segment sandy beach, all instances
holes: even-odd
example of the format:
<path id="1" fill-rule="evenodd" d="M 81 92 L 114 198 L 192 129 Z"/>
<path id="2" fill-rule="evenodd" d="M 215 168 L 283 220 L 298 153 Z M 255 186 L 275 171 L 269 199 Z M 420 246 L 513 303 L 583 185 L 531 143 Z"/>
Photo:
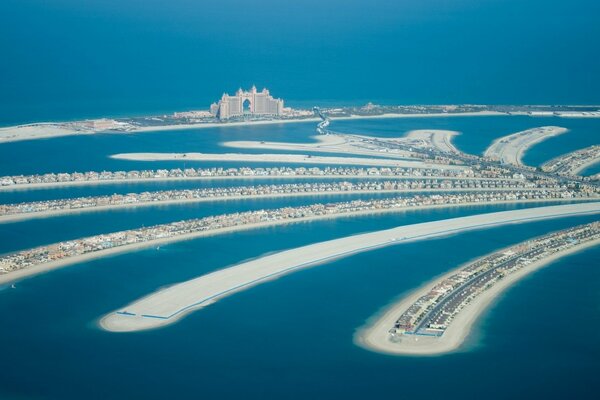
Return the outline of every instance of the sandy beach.
<path id="1" fill-rule="evenodd" d="M 0 144 L 3 143 L 27 140 L 42 139 L 73 135 L 85 135 L 92 134 L 95 132 L 73 129 L 67 124 L 53 123 L 50 122 L 46 123 L 39 123 L 22 125 L 10 127 L 0 127 Z"/>
<path id="2" fill-rule="evenodd" d="M 332 134 L 312 136 L 314 143 L 293 143 L 254 141 L 232 141 L 220 143 L 223 147 L 250 149 L 293 151 L 324 152 L 342 154 L 367 155 L 377 157 L 385 156 L 387 158 L 418 159 L 413 152 L 395 149 L 383 152 L 381 148 L 371 145 L 368 141 L 377 140 L 381 142 L 403 143 L 407 146 L 421 145 L 435 148 L 441 152 L 460 154 L 452 143 L 452 138 L 460 133 L 459 132 L 443 130 L 414 130 L 396 138 L 384 138 L 345 134 Z"/>
<path id="3" fill-rule="evenodd" d="M 44 122 L 13 126 L 0 128 L 0 143 L 28 140 L 44 139 L 65 136 L 104 133 L 124 134 L 149 132 L 215 128 L 237 127 L 309 122 L 318 122 L 322 119 L 314 117 L 315 118 L 248 121 L 217 123 L 204 123 L 135 127 L 125 131 L 85 130 L 72 128 L 73 123 L 55 122 Z M 461 116 L 465 117 L 480 116 L 499 116 L 508 114 L 498 112 L 484 111 L 479 112 L 422 114 L 387 114 L 368 116 L 332 117 L 330 120 L 368 119 L 411 118 L 428 118 Z M 84 121 L 76 121 L 80 123 Z"/>
<path id="4" fill-rule="evenodd" d="M 456 148 L 452 142 L 454 137 L 460 134 L 461 132 L 445 130 L 430 130 L 412 130 L 407 133 L 406 138 L 416 140 L 421 140 L 429 144 L 433 147 L 442 152 L 456 154 L 461 154 L 461 152 Z"/>
<path id="5" fill-rule="evenodd" d="M 245 149 L 275 150 L 286 151 L 294 151 L 315 152 L 341 154 L 350 154 L 403 159 L 418 159 L 411 153 L 406 151 L 388 152 L 383 153 L 375 149 L 371 149 L 362 142 L 362 137 L 357 135 L 332 134 L 320 135 L 310 137 L 316 142 L 312 143 L 296 143 L 253 141 L 236 141 L 222 142 L 221 145 L 225 147 Z M 381 140 L 391 140 L 389 139 L 383 139 L 377 138 Z"/>
<path id="6" fill-rule="evenodd" d="M 600 240 L 594 240 L 556 253 L 551 256 L 533 263 L 509 275 L 489 289 L 479 295 L 460 312 L 441 337 L 432 337 L 412 335 L 402 335 L 399 342 L 390 342 L 388 331 L 393 327 L 396 320 L 406 309 L 438 282 L 451 276 L 460 270 L 462 266 L 434 279 L 413 292 L 398 302 L 388 307 L 378 316 L 373 317 L 367 325 L 356 332 L 355 337 L 356 344 L 369 350 L 381 353 L 396 355 L 423 356 L 431 356 L 444 354 L 458 350 L 472 331 L 472 327 L 478 319 L 507 289 L 526 276 L 562 258 L 600 244 Z"/>
<path id="7" fill-rule="evenodd" d="M 596 165 L 596 164 L 600 163 L 600 156 L 596 158 L 590 159 L 590 160 L 583 164 L 572 170 L 572 173 L 576 175 L 582 175 L 582 173 L 585 173 L 585 170 Z"/>
<path id="8" fill-rule="evenodd" d="M 293 272 L 354 254 L 396 244 L 455 234 L 467 230 L 488 228 L 504 224 L 512 224 L 545 219 L 597 213 L 600 212 L 600 202 L 542 207 L 482 214 L 410 225 L 331 240 L 276 253 L 207 274 L 191 280 L 162 289 L 105 316 L 101 319 L 100 324 L 103 329 L 116 332 L 124 332 L 158 328 L 175 322 L 192 311 L 202 308 L 222 298 L 237 292 Z"/>
<path id="9" fill-rule="evenodd" d="M 502 163 L 511 164 L 519 166 L 523 166 L 522 160 L 527 150 L 533 146 L 550 138 L 568 132 L 568 129 L 555 126 L 544 126 L 530 129 L 502 137 L 495 140 L 485 151 L 484 156 L 491 159 L 501 161 Z"/>
<path id="10" fill-rule="evenodd" d="M 419 161 L 409 160 L 377 158 L 336 157 L 314 156 L 303 154 L 255 154 L 233 153 L 215 154 L 217 153 L 122 153 L 110 156 L 110 158 L 134 161 L 170 161 L 174 160 L 185 161 L 213 161 L 236 162 L 269 163 L 311 164 L 377 166 L 407 168 L 451 170 L 466 169 L 467 167 L 463 166 L 440 164 Z"/>
<path id="11" fill-rule="evenodd" d="M 451 117 L 475 117 L 498 116 L 506 116 L 517 115 L 514 113 L 508 114 L 508 113 L 493 111 L 479 111 L 477 112 L 447 113 L 410 114 L 399 114 L 391 113 L 371 116 L 355 115 L 343 117 L 331 117 L 331 120 L 343 120 L 366 119 L 383 119 L 406 118 L 428 118 Z"/>

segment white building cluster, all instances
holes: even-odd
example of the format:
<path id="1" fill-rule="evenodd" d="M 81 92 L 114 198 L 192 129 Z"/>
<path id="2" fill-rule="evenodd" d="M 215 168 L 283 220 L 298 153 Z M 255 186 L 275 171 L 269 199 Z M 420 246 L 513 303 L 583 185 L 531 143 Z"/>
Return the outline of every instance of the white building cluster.
<path id="1" fill-rule="evenodd" d="M 224 94 L 218 103 L 213 103 L 210 108 L 210 113 L 214 116 L 222 120 L 247 115 L 265 115 L 278 116 L 283 114 L 284 110 L 284 103 L 282 99 L 276 99 L 270 95 L 269 90 L 265 88 L 259 93 L 254 85 L 249 91 L 244 91 L 240 88 L 233 97 L 228 94 Z"/>

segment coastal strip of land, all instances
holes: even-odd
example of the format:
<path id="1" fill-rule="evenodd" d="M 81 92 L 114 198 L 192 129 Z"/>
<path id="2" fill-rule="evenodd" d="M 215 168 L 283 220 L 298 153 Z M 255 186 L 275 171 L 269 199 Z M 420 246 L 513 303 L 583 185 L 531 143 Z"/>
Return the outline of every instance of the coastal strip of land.
<path id="1" fill-rule="evenodd" d="M 461 153 L 452 142 L 454 137 L 460 134 L 460 132 L 445 130 L 414 130 L 407 133 L 406 138 L 412 146 L 412 142 L 416 141 L 420 141 L 425 148 L 433 148 L 443 153 L 457 154 L 461 154 Z M 419 143 L 415 143 L 414 145 L 419 145 Z"/>
<path id="2" fill-rule="evenodd" d="M 225 180 L 285 180 L 308 179 L 312 180 L 341 179 L 401 179 L 405 180 L 418 179 L 438 179 L 503 180 L 524 181 L 524 178 L 515 178 L 509 171 L 497 169 L 478 171 L 476 175 L 472 169 L 456 170 L 421 169 L 377 167 L 314 167 L 277 167 L 255 168 L 244 167 L 236 168 L 199 168 L 116 171 L 96 171 L 65 173 L 50 173 L 31 175 L 21 175 L 0 177 L 0 190 L 20 190 L 47 189 L 65 186 L 72 186 L 133 183 L 180 181 Z"/>
<path id="3" fill-rule="evenodd" d="M 490 192 L 559 191 L 563 189 L 557 185 L 542 184 L 538 185 L 527 182 L 516 182 L 512 180 L 484 180 L 480 181 L 468 180 L 430 180 L 386 181 L 377 181 L 306 183 L 275 185 L 242 186 L 171 190 L 58 199 L 10 204 L 0 204 L 0 223 L 4 223 L 87 212 L 96 212 L 126 208 L 225 201 L 247 200 L 265 198 L 274 198 L 345 195 L 382 194 L 444 193 L 465 192 Z"/>
<path id="4" fill-rule="evenodd" d="M 356 333 L 355 342 L 366 349 L 387 354 L 420 356 L 443 354 L 457 350 L 464 342 L 477 319 L 499 295 L 512 285 L 527 275 L 565 256 L 600 244 L 600 222 L 588 224 L 564 230 L 523 242 L 505 249 L 500 250 L 478 259 L 433 280 L 390 307 L 385 312 Z"/>
<path id="5" fill-rule="evenodd" d="M 578 175 L 586 169 L 600 162 L 600 145 L 594 145 L 592 146 L 561 155 L 543 164 L 541 167 L 543 171 L 548 172 L 557 173 L 561 175 L 571 176 Z"/>
<path id="6" fill-rule="evenodd" d="M 542 207 L 474 215 L 465 217 L 409 225 L 327 241 L 280 252 L 204 275 L 197 278 L 162 289 L 106 315 L 100 320 L 100 325 L 103 329 L 115 332 L 126 332 L 157 328 L 173 323 L 189 313 L 237 292 L 299 270 L 362 252 L 407 242 L 454 234 L 465 230 L 482 229 L 505 224 L 521 223 L 545 219 L 600 213 L 600 202 Z"/>
<path id="7" fill-rule="evenodd" d="M 103 133 L 128 134 L 161 131 L 186 130 L 196 129 L 217 128 L 237 127 L 309 122 L 318 122 L 322 119 L 315 117 L 307 118 L 284 118 L 278 119 L 241 121 L 188 123 L 170 124 L 137 125 L 121 120 L 108 119 L 70 122 L 44 122 L 5 127 L 0 127 L 0 143 L 28 140 L 45 139 L 64 136 L 85 135 Z M 461 116 L 465 117 L 482 116 L 499 116 L 508 114 L 502 112 L 488 111 L 478 111 L 476 112 L 401 114 L 390 113 L 375 115 L 331 116 L 331 120 L 409 118 L 431 118 Z M 95 121 L 103 121 L 99 125 Z"/>
<path id="8" fill-rule="evenodd" d="M 338 165 L 378 166 L 408 168 L 431 169 L 437 169 L 441 170 L 450 169 L 467 169 L 468 167 L 460 165 L 453 165 L 413 160 L 377 158 L 337 157 L 315 156 L 304 154 L 279 154 L 275 153 L 257 154 L 235 153 L 225 153 L 221 154 L 215 153 L 122 153 L 109 156 L 112 158 L 133 161 L 207 161 L 230 162 L 271 163 Z"/>
<path id="9" fill-rule="evenodd" d="M 442 153 L 460 154 L 452 143 L 452 139 L 458 132 L 442 130 L 415 130 L 409 132 L 406 136 L 395 138 L 383 138 L 359 135 L 336 133 L 313 136 L 315 143 L 293 143 L 254 141 L 232 141 L 220 143 L 223 146 L 237 148 L 248 149 L 315 152 L 341 154 L 349 154 L 391 158 L 414 159 L 433 158 L 433 154 L 428 152 L 434 149 Z"/>
<path id="10" fill-rule="evenodd" d="M 591 197 L 580 194 L 566 197 L 561 193 L 544 193 L 532 192 L 469 193 L 387 198 L 375 200 L 356 200 L 333 203 L 317 203 L 303 206 L 241 212 L 186 220 L 81 238 L 6 254 L 0 258 L 0 284 L 12 281 L 82 261 L 159 245 L 207 236 L 307 221 L 400 212 L 425 209 L 475 205 L 490 205 L 514 203 L 581 201 L 590 202 L 598 201 L 598 197 Z"/>
<path id="11" fill-rule="evenodd" d="M 485 151 L 484 157 L 494 161 L 500 161 L 501 163 L 510 164 L 518 166 L 523 166 L 522 159 L 526 151 L 533 146 L 552 137 L 566 133 L 569 129 L 555 126 L 545 126 L 529 129 L 496 139 Z"/>

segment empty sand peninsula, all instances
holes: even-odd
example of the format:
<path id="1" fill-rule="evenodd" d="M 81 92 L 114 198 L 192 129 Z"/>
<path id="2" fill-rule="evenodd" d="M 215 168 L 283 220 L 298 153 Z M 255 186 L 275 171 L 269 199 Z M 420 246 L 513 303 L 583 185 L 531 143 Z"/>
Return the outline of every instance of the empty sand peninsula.
<path id="1" fill-rule="evenodd" d="M 100 323 L 104 329 L 117 332 L 133 331 L 156 328 L 173 323 L 189 313 L 213 303 L 221 298 L 292 272 L 358 253 L 392 245 L 439 236 L 454 234 L 464 230 L 489 228 L 497 225 L 595 213 L 600 212 L 600 202 L 583 204 L 561 205 L 482 214 L 471 216 L 410 225 L 322 242 L 277 253 L 227 268 L 160 290 L 103 317 Z"/>
<path id="2" fill-rule="evenodd" d="M 451 142 L 453 137 L 459 132 L 440 130 L 415 130 L 410 132 L 406 136 L 395 138 L 385 138 L 336 133 L 314 136 L 315 143 L 289 143 L 277 142 L 237 141 L 225 142 L 221 144 L 226 147 L 250 149 L 315 152 L 342 154 L 350 154 L 401 159 L 413 159 L 423 158 L 423 154 L 429 157 L 428 153 L 416 153 L 415 150 L 429 150 L 434 149 L 442 153 L 451 153 L 458 154 L 459 152 Z"/>

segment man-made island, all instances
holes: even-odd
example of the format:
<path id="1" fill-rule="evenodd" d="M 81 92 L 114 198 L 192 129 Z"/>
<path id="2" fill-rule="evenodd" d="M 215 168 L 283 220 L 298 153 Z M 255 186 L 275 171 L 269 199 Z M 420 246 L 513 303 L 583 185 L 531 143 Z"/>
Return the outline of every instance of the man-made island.
<path id="1" fill-rule="evenodd" d="M 122 208 L 194 203 L 265 198 L 278 198 L 304 196 L 318 196 L 372 194 L 391 194 L 429 192 L 447 193 L 456 192 L 488 192 L 561 191 L 561 186 L 555 183 L 545 182 L 537 184 L 515 180 L 488 180 L 460 179 L 447 180 L 433 179 L 421 180 L 414 179 L 390 181 L 386 180 L 351 182 L 346 181 L 315 183 L 298 183 L 275 185 L 216 187 L 197 189 L 166 190 L 160 191 L 71 198 L 9 204 L 0 204 L 0 223 L 20 221 L 30 219 L 85 212 L 111 210 Z"/>
<path id="2" fill-rule="evenodd" d="M 237 141 L 225 142 L 221 144 L 226 147 L 249 149 L 293 151 L 306 151 L 326 153 L 364 155 L 379 157 L 383 155 L 389 158 L 412 159 L 427 158 L 443 160 L 443 155 L 432 154 L 429 152 L 433 149 L 440 153 L 460 153 L 451 142 L 458 132 L 442 130 L 415 130 L 407 133 L 404 137 L 392 138 L 381 138 L 369 136 L 336 133 L 314 136 L 315 143 L 285 143 L 277 142 Z"/>
<path id="3" fill-rule="evenodd" d="M 566 176 L 573 176 L 578 175 L 587 168 L 600 162 L 600 145 L 594 145 L 589 147 L 568 153 L 555 158 L 543 164 L 541 167 L 542 171 L 550 172 Z"/>
<path id="4" fill-rule="evenodd" d="M 250 96 L 261 95 L 259 91 L 254 95 L 242 91 L 243 95 L 236 99 L 227 108 L 233 107 L 237 109 L 236 113 L 220 119 L 219 110 L 215 108 L 141 117 L 119 118 L 104 118 L 67 122 L 40 122 L 0 128 L 0 143 L 25 140 L 43 139 L 62 136 L 83 135 L 102 133 L 126 134 L 159 131 L 260 125 L 320 121 L 324 115 L 331 120 L 355 119 L 429 117 L 478 116 L 527 115 L 535 117 L 584 118 L 599 118 L 600 114 L 597 106 L 567 106 L 477 105 L 378 105 L 370 103 L 363 106 L 333 107 L 308 109 L 295 109 L 276 105 L 276 109 L 265 108 L 256 112 L 256 106 L 251 105 L 253 101 L 257 104 L 263 101 L 254 99 L 250 101 Z"/>
<path id="5" fill-rule="evenodd" d="M 566 217 L 600 212 L 600 203 L 591 203 L 543 207 L 475 215 L 471 216 L 410 225 L 322 242 L 277 253 L 201 276 L 195 279 L 168 287 L 143 298 L 103 317 L 100 322 L 101 327 L 107 330 L 118 332 L 136 331 L 161 327 L 175 322 L 189 313 L 211 304 L 220 299 L 235 293 L 299 270 L 321 264 L 357 253 L 408 242 L 457 233 L 465 230 L 487 228 L 509 223 L 520 223 L 548 218 Z"/>
<path id="6" fill-rule="evenodd" d="M 369 326 L 357 333 L 356 340 L 361 346 L 374 351 L 402 355 L 432 355 L 450 352 L 459 348 L 469 333 L 473 324 L 494 299 L 514 283 L 528 274 L 566 255 L 600 244 L 600 222 L 594 222 L 589 224 L 563 230 L 523 242 L 505 249 L 497 251 L 467 264 L 426 285 L 395 305 Z"/>
<path id="7" fill-rule="evenodd" d="M 317 203 L 304 206 L 241 212 L 187 220 L 99 235 L 52 244 L 5 255 L 0 258 L 0 284 L 87 260 L 149 247 L 206 236 L 299 222 L 374 214 L 391 213 L 432 208 L 513 203 L 551 202 L 573 200 L 598 201 L 598 197 L 583 193 L 567 194 L 560 192 L 521 191 L 517 192 L 486 192 L 387 198 L 378 200 L 357 200 L 325 204 Z M 587 210 L 589 206 L 585 204 L 577 204 L 575 208 Z"/>
<path id="8" fill-rule="evenodd" d="M 73 128 L 76 133 L 125 132 L 248 124 L 319 121 L 313 143 L 292 143 L 247 141 L 225 142 L 224 146 L 244 149 L 295 152 L 291 154 L 145 153 L 117 154 L 112 158 L 149 161 L 176 160 L 188 165 L 195 161 L 230 161 L 254 163 L 280 163 L 276 168 L 182 168 L 149 170 L 53 173 L 0 177 L 0 190 L 51 188 L 66 185 L 85 185 L 184 180 L 245 180 L 239 186 L 149 191 L 134 193 L 59 199 L 0 205 L 0 222 L 5 222 L 65 214 L 137 206 L 276 197 L 432 192 L 436 194 L 349 201 L 234 213 L 187 220 L 70 240 L 4 255 L 0 259 L 0 283 L 10 282 L 53 269 L 97 258 L 194 238 L 293 223 L 354 216 L 448 207 L 561 202 L 576 203 L 552 207 L 537 207 L 413 225 L 315 244 L 279 253 L 209 274 L 155 293 L 103 318 L 101 325 L 110 331 L 128 331 L 154 328 L 171 323 L 190 312 L 238 291 L 300 269 L 359 252 L 399 243 L 501 224 L 600 213 L 600 187 L 593 177 L 576 176 L 580 169 L 598 158 L 596 146 L 559 157 L 542 168 L 523 165 L 521 160 L 525 151 L 538 142 L 568 131 L 558 126 L 543 126 L 506 136 L 495 141 L 482 156 L 462 153 L 451 142 L 457 132 L 437 130 L 417 130 L 395 138 L 384 138 L 335 132 L 331 125 L 332 119 L 454 116 L 525 115 L 547 117 L 597 118 L 600 112 L 585 107 L 437 106 L 377 106 L 319 109 L 304 112 L 284 108 L 282 100 L 272 98 L 266 89 L 259 93 L 254 87 L 250 92 L 238 91 L 235 96 L 224 95 L 208 112 L 177 113 L 172 116 L 114 120 L 98 120 L 58 124 L 62 134 Z M 445 319 L 441 314 L 413 332 L 416 336 L 436 329 L 445 331 L 441 337 L 451 338 L 452 327 L 462 316 L 452 313 Z M 475 282 L 500 288 L 502 283 L 480 280 L 482 276 L 495 278 L 506 269 L 495 269 L 473 278 Z M 294 183 L 257 185 L 252 180 L 289 179 Z M 545 254 L 554 248 L 549 244 L 540 254 Z M 285 164 L 305 164 L 294 169 Z M 44 133 L 53 127 L 42 124 Z M 22 129 L 33 132 L 37 128 L 30 126 Z M 9 140 L 20 140 L 24 137 L 15 135 Z M 0 138 L 10 130 L 0 130 Z M 588 236 L 580 235 L 575 240 L 583 240 Z"/>
<path id="9" fill-rule="evenodd" d="M 553 126 L 547 126 L 527 130 L 509 135 L 495 140 L 491 146 L 484 152 L 484 157 L 494 161 L 498 161 L 505 164 L 512 164 L 518 166 L 522 166 L 522 159 L 526 151 L 534 145 L 550 138 L 567 132 L 568 130 L 564 128 Z"/>

